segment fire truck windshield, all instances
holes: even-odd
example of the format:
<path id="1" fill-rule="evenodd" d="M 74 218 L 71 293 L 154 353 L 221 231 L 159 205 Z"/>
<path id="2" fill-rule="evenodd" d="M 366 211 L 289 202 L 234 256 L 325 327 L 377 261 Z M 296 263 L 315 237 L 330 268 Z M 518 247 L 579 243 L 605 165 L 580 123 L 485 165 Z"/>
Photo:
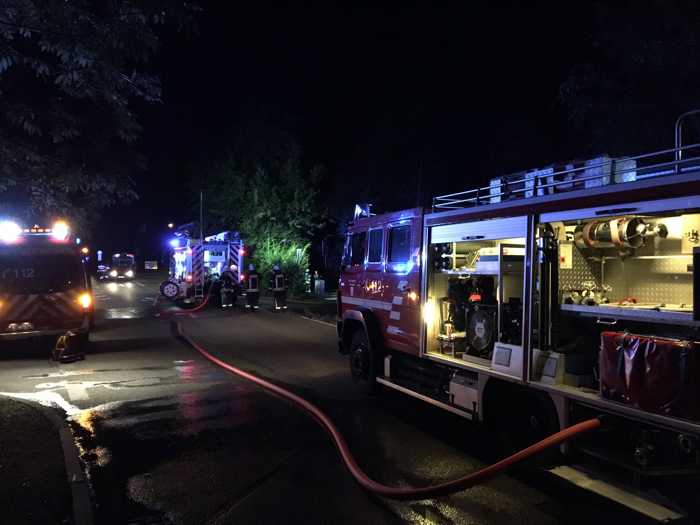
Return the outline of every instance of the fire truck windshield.
<path id="1" fill-rule="evenodd" d="M 112 261 L 113 266 L 120 266 L 125 267 L 134 265 L 134 257 L 130 255 L 114 255 Z"/>
<path id="2" fill-rule="evenodd" d="M 77 256 L 68 254 L 0 254 L 0 292 L 15 294 L 29 294 L 59 292 L 82 286 L 84 286 L 84 276 L 81 262 Z"/>

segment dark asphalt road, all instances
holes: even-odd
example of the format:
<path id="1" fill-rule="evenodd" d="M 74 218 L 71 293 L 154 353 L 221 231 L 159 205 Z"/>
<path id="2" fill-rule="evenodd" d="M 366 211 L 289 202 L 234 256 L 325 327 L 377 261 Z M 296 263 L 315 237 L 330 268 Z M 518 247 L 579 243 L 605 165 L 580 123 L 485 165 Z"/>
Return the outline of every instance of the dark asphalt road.
<path id="1" fill-rule="evenodd" d="M 498 478 L 481 487 L 448 498 L 421 502 L 390 502 L 373 497 L 360 490 L 342 466 L 329 439 L 307 415 L 242 380 L 227 375 L 171 336 L 169 322 L 151 318 L 151 306 L 159 279 L 153 275 L 130 283 L 95 283 L 98 326 L 91 336 L 92 350 L 85 361 L 62 365 L 48 361 L 45 354 L 5 357 L 0 368 L 0 391 L 60 407 L 71 420 L 94 488 L 98 523 L 214 523 L 589 523 L 596 520 L 633 522 L 637 517 L 600 500 L 560 486 L 529 470 Z M 260 313 L 246 314 L 238 310 L 193 313 L 182 320 L 186 330 L 218 356 L 291 389 L 325 408 L 345 434 L 360 463 L 376 480 L 394 484 L 423 484 L 455 477 L 475 468 L 495 454 L 492 437 L 478 427 L 419 402 L 391 393 L 368 398 L 350 379 L 346 360 L 337 354 L 334 327 L 290 314 Z"/>

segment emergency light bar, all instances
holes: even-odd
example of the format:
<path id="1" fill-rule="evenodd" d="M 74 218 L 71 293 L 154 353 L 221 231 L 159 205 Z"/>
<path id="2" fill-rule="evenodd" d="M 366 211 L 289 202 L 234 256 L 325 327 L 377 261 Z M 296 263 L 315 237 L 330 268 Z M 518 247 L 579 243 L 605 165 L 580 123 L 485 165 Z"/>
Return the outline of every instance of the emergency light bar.
<path id="1" fill-rule="evenodd" d="M 0 222 L 0 242 L 13 243 L 18 241 L 23 234 L 34 236 L 39 235 L 51 236 L 54 240 L 61 241 L 67 241 L 69 234 L 69 227 L 65 221 L 57 221 L 52 228 L 46 228 L 35 225 L 29 228 L 22 229 L 17 222 L 6 220 Z"/>

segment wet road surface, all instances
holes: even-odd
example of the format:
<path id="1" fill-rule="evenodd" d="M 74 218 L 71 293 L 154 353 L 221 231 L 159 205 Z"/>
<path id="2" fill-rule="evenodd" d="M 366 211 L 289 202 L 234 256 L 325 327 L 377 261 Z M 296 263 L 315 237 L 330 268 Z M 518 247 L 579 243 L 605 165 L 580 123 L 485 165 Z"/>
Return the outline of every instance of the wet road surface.
<path id="1" fill-rule="evenodd" d="M 563 488 L 528 470 L 496 478 L 485 485 L 451 497 L 420 502 L 391 502 L 370 496 L 359 488 L 342 466 L 331 442 L 311 419 L 283 401 L 238 378 L 231 377 L 171 336 L 169 322 L 150 317 L 159 278 L 142 276 L 131 283 L 95 283 L 97 326 L 91 337 L 92 350 L 85 361 L 61 365 L 48 361 L 46 354 L 4 357 L 0 367 L 0 391 L 60 407 L 71 421 L 95 492 L 97 523 L 398 523 L 587 523 L 600 519 L 633 522 L 637 516 L 569 488 Z M 463 475 L 494 456 L 493 438 L 476 426 L 420 402 L 390 393 L 369 397 L 351 381 L 346 360 L 337 354 L 334 327 L 291 315 L 264 311 L 248 315 L 236 309 L 223 312 L 209 310 L 183 317 L 183 327 L 217 356 L 295 391 L 327 411 L 345 435 L 361 466 L 374 478 L 385 483 L 422 485 Z"/>

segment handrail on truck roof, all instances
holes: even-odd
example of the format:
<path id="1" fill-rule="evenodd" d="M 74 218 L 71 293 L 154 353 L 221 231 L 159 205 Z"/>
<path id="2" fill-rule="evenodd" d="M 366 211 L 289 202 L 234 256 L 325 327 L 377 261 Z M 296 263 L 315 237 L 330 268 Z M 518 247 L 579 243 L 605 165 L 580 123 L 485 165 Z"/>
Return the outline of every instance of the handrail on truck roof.
<path id="1" fill-rule="evenodd" d="M 700 170 L 700 143 L 628 157 L 613 158 L 601 156 L 587 161 L 574 161 L 556 165 L 560 166 L 565 165 L 566 169 L 555 169 L 555 165 L 540 169 L 533 169 L 493 179 L 489 186 L 433 197 L 433 211 L 459 209 L 489 204 L 506 200 L 550 195 L 570 191 L 584 187 L 598 187 L 610 184 L 630 184 L 640 180 Z M 667 160 L 664 156 L 669 156 L 672 160 Z M 605 160 L 596 163 L 601 158 Z"/>

